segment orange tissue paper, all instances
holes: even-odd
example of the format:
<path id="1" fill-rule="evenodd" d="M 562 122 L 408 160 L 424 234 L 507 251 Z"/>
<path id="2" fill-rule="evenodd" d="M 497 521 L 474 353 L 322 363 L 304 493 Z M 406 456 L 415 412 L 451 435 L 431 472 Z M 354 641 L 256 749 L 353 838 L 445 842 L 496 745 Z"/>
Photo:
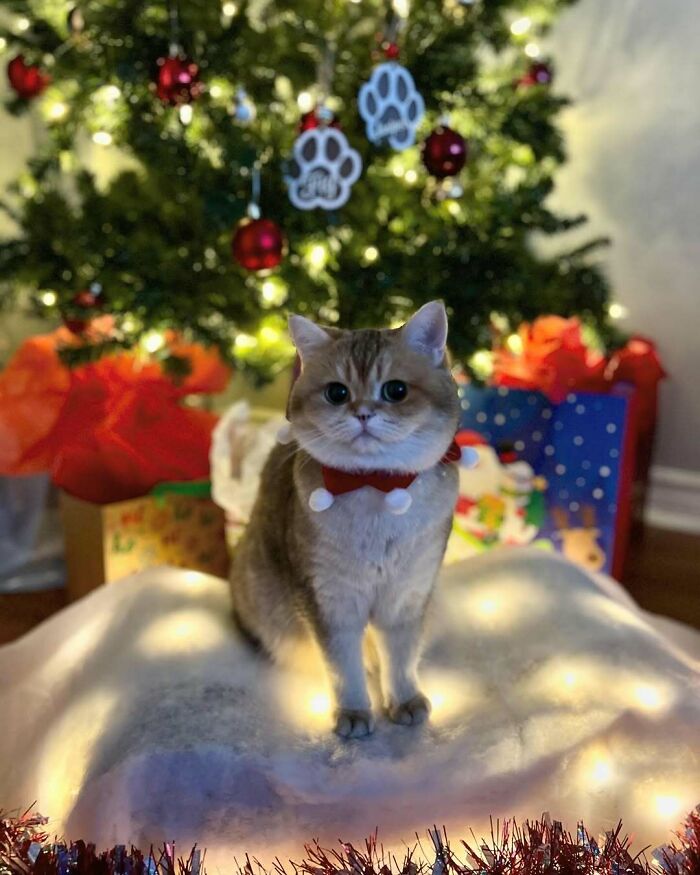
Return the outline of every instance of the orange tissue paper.
<path id="1" fill-rule="evenodd" d="M 189 480 L 209 477 L 208 454 L 215 415 L 183 404 L 183 399 L 190 394 L 222 392 L 232 374 L 217 352 L 195 344 L 187 344 L 171 332 L 165 336 L 169 353 L 189 360 L 188 375 L 179 380 L 172 379 L 157 360 L 144 360 L 132 352 L 111 355 L 70 370 L 61 362 L 58 352 L 61 346 L 72 341 L 72 335 L 64 328 L 26 340 L 0 375 L 0 474 L 18 475 L 49 471 L 54 483 L 71 495 L 100 505 L 145 495 L 160 482 Z"/>

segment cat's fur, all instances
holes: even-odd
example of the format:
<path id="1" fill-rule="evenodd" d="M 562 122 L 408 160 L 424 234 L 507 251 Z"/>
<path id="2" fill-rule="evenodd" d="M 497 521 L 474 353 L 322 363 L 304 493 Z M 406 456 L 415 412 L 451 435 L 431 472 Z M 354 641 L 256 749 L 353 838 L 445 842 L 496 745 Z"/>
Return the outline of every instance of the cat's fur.
<path id="1" fill-rule="evenodd" d="M 362 644 L 367 626 L 372 625 L 376 638 L 386 710 L 393 721 L 410 725 L 426 719 L 430 705 L 418 688 L 417 669 L 423 620 L 448 537 L 457 490 L 456 466 L 440 462 L 456 431 L 459 409 L 457 390 L 445 356 L 447 321 L 443 304 L 434 302 L 426 305 L 401 329 L 346 331 L 325 329 L 300 316 L 290 317 L 290 332 L 302 360 L 302 371 L 291 392 L 288 412 L 295 441 L 274 448 L 263 470 L 259 493 L 247 530 L 234 555 L 231 579 L 236 620 L 273 657 L 287 640 L 314 635 L 325 655 L 336 697 L 336 731 L 347 738 L 370 734 L 374 725 L 367 688 Z M 308 507 L 309 494 L 322 485 L 321 464 L 352 471 L 372 469 L 421 472 L 409 488 L 413 503 L 403 516 L 387 511 L 383 493 L 368 487 L 339 496 L 330 508 L 317 514 Z M 407 382 L 408 396 L 397 404 L 382 400 L 379 392 L 383 382 L 395 379 Z M 341 382 L 350 389 L 350 401 L 333 407 L 323 396 L 328 382 Z"/>

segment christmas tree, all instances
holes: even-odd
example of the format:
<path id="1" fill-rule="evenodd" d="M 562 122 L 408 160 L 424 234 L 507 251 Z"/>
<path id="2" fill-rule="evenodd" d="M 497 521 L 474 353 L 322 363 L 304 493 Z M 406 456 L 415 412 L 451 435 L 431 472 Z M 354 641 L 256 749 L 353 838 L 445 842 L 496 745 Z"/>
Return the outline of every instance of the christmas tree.
<path id="1" fill-rule="evenodd" d="M 356 0 L 273 2 L 269 0 L 188 0 L 104 0 L 9 0 L 2 38 L 10 84 L 9 112 L 40 112 L 48 135 L 3 202 L 18 230 L 0 246 L 3 304 L 23 294 L 38 312 L 69 325 L 79 336 L 98 312 L 112 314 L 109 332 L 64 351 L 70 362 L 137 342 L 156 351 L 161 330 L 174 327 L 217 347 L 239 367 L 264 380 L 289 362 L 291 351 L 284 331 L 286 312 L 295 311 L 344 327 L 399 324 L 415 307 L 432 298 L 443 298 L 452 314 L 451 345 L 458 362 L 477 367 L 496 325 L 504 331 L 541 313 L 577 314 L 606 340 L 607 285 L 590 254 L 602 241 L 546 259 L 533 249 L 532 233 L 557 234 L 585 221 L 585 216 L 557 216 L 546 204 L 555 171 L 566 155 L 555 117 L 566 101 L 554 91 L 553 73 L 539 42 L 567 0 L 394 0 L 393 4 Z M 340 133 L 336 143 L 358 154 L 327 159 L 344 180 L 332 204 L 327 189 L 316 187 L 329 208 L 299 208 L 300 163 L 294 140 L 305 130 Z M 95 175 L 94 158 L 102 150 L 120 154 L 117 171 Z M 392 67 L 383 85 L 377 78 L 379 63 Z M 372 133 L 367 115 L 385 125 Z M 358 92 L 369 81 L 369 90 L 358 104 Z M 409 126 L 392 141 L 391 129 Z"/>

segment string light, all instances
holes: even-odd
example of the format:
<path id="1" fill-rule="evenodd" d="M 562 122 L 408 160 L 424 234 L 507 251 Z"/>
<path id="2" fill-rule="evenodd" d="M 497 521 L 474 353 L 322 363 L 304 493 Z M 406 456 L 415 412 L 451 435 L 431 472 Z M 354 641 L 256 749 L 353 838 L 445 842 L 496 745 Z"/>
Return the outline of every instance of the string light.
<path id="1" fill-rule="evenodd" d="M 416 171 L 412 169 L 408 169 L 404 175 L 404 179 L 405 179 L 407 183 L 412 184 L 416 182 L 418 178 L 418 175 Z"/>
<path id="2" fill-rule="evenodd" d="M 601 758 L 595 761 L 591 772 L 591 776 L 594 782 L 600 784 L 607 783 L 611 780 L 613 773 L 612 767 L 609 761 Z"/>
<path id="3" fill-rule="evenodd" d="M 530 18 L 526 16 L 517 19 L 510 25 L 510 30 L 513 35 L 520 36 L 525 34 L 530 29 L 532 22 Z"/>
<path id="4" fill-rule="evenodd" d="M 523 341 L 521 335 L 514 333 L 508 336 L 505 342 L 505 344 L 508 350 L 515 355 L 521 355 L 523 352 Z"/>
<path id="5" fill-rule="evenodd" d="M 614 302 L 609 305 L 608 311 L 609 317 L 615 320 L 626 318 L 629 312 L 627 307 L 617 302 Z"/>
<path id="6" fill-rule="evenodd" d="M 322 716 L 330 713 L 331 707 L 331 702 L 328 694 L 320 692 L 311 696 L 308 702 L 308 709 L 311 714 L 317 716 Z"/>
<path id="7" fill-rule="evenodd" d="M 58 299 L 57 294 L 53 291 L 48 290 L 44 292 L 39 295 L 39 299 L 42 304 L 48 307 L 55 305 Z"/>
<path id="8" fill-rule="evenodd" d="M 539 47 L 535 42 L 530 42 L 525 46 L 524 51 L 527 56 L 533 59 L 538 58 L 542 52 Z"/>
<path id="9" fill-rule="evenodd" d="M 64 117 L 67 113 L 68 109 L 67 105 L 59 101 L 54 103 L 49 106 L 48 111 L 48 115 L 50 119 L 54 120 L 58 120 Z"/>
<path id="10" fill-rule="evenodd" d="M 329 254 L 328 248 L 323 243 L 316 243 L 311 245 L 307 251 L 307 260 L 311 268 L 318 270 L 322 270 L 325 266 L 327 262 Z"/>
<path id="11" fill-rule="evenodd" d="M 179 109 L 179 116 L 180 120 L 183 125 L 188 125 L 191 123 L 193 116 L 193 108 L 191 104 L 182 104 Z"/>
<path id="12" fill-rule="evenodd" d="M 96 131 L 92 136 L 93 142 L 99 145 L 103 146 L 107 146 L 111 144 L 113 139 L 110 133 L 103 131 Z"/>
<path id="13" fill-rule="evenodd" d="M 493 371 L 493 357 L 491 352 L 485 349 L 481 349 L 474 353 L 469 360 L 469 365 L 477 376 L 483 379 L 491 375 Z"/>
<path id="14" fill-rule="evenodd" d="M 268 325 L 264 325 L 259 332 L 260 339 L 267 343 L 275 343 L 280 337 L 280 333 L 274 328 Z"/>
<path id="15" fill-rule="evenodd" d="M 393 7 L 394 11 L 398 17 L 404 19 L 408 17 L 410 9 L 410 4 L 409 0 L 393 0 Z"/>
<path id="16" fill-rule="evenodd" d="M 25 17 L 18 17 L 15 23 L 16 29 L 21 32 L 25 31 L 29 29 L 31 25 L 31 23 L 29 19 Z"/>
<path id="17" fill-rule="evenodd" d="M 4 51 L 7 45 L 7 41 L 4 37 L 0 37 L 0 51 Z"/>
<path id="18" fill-rule="evenodd" d="M 147 352 L 154 353 L 161 349 L 165 344 L 165 336 L 160 332 L 156 331 L 152 331 L 143 336 L 142 343 Z"/>
<path id="19" fill-rule="evenodd" d="M 682 805 L 681 801 L 678 797 L 670 795 L 657 795 L 654 800 L 655 807 L 659 815 L 663 817 L 676 817 L 681 811 Z"/>
<path id="20" fill-rule="evenodd" d="M 222 7 L 222 11 L 225 16 L 231 18 L 235 16 L 238 10 L 236 3 L 232 2 L 225 2 Z"/>
<path id="21" fill-rule="evenodd" d="M 245 333 L 241 333 L 236 336 L 234 343 L 235 351 L 240 353 L 254 349 L 257 345 L 258 341 L 254 336 Z"/>
<path id="22" fill-rule="evenodd" d="M 264 302 L 272 306 L 280 306 L 284 303 L 288 296 L 288 287 L 280 278 L 269 278 L 263 282 L 261 289 L 261 296 Z"/>
<path id="23" fill-rule="evenodd" d="M 369 264 L 376 262 L 379 257 L 379 251 L 376 247 L 372 246 L 368 246 L 364 251 L 363 256 L 364 261 Z"/>
<path id="24" fill-rule="evenodd" d="M 304 113 L 309 112 L 313 109 L 315 102 L 312 94 L 308 91 L 301 91 L 297 98 L 297 104 L 300 111 Z"/>

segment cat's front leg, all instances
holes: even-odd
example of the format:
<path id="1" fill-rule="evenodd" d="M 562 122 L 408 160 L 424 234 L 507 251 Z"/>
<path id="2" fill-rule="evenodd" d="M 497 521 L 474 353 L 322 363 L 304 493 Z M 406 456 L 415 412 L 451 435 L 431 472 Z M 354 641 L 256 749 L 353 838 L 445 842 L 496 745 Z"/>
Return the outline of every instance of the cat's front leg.
<path id="1" fill-rule="evenodd" d="M 349 626 L 326 628 L 322 643 L 323 648 L 331 675 L 336 700 L 335 723 L 335 732 L 343 738 L 360 738 L 372 733 L 375 725 L 368 693 L 362 649 L 365 628 L 363 623 Z"/>
<path id="2" fill-rule="evenodd" d="M 429 716 L 430 708 L 429 700 L 419 689 L 417 675 L 417 666 L 419 657 L 423 622 L 422 617 L 404 619 L 375 624 L 381 666 L 382 682 L 387 713 L 392 722 L 405 725 L 415 725 L 425 722 Z"/>

